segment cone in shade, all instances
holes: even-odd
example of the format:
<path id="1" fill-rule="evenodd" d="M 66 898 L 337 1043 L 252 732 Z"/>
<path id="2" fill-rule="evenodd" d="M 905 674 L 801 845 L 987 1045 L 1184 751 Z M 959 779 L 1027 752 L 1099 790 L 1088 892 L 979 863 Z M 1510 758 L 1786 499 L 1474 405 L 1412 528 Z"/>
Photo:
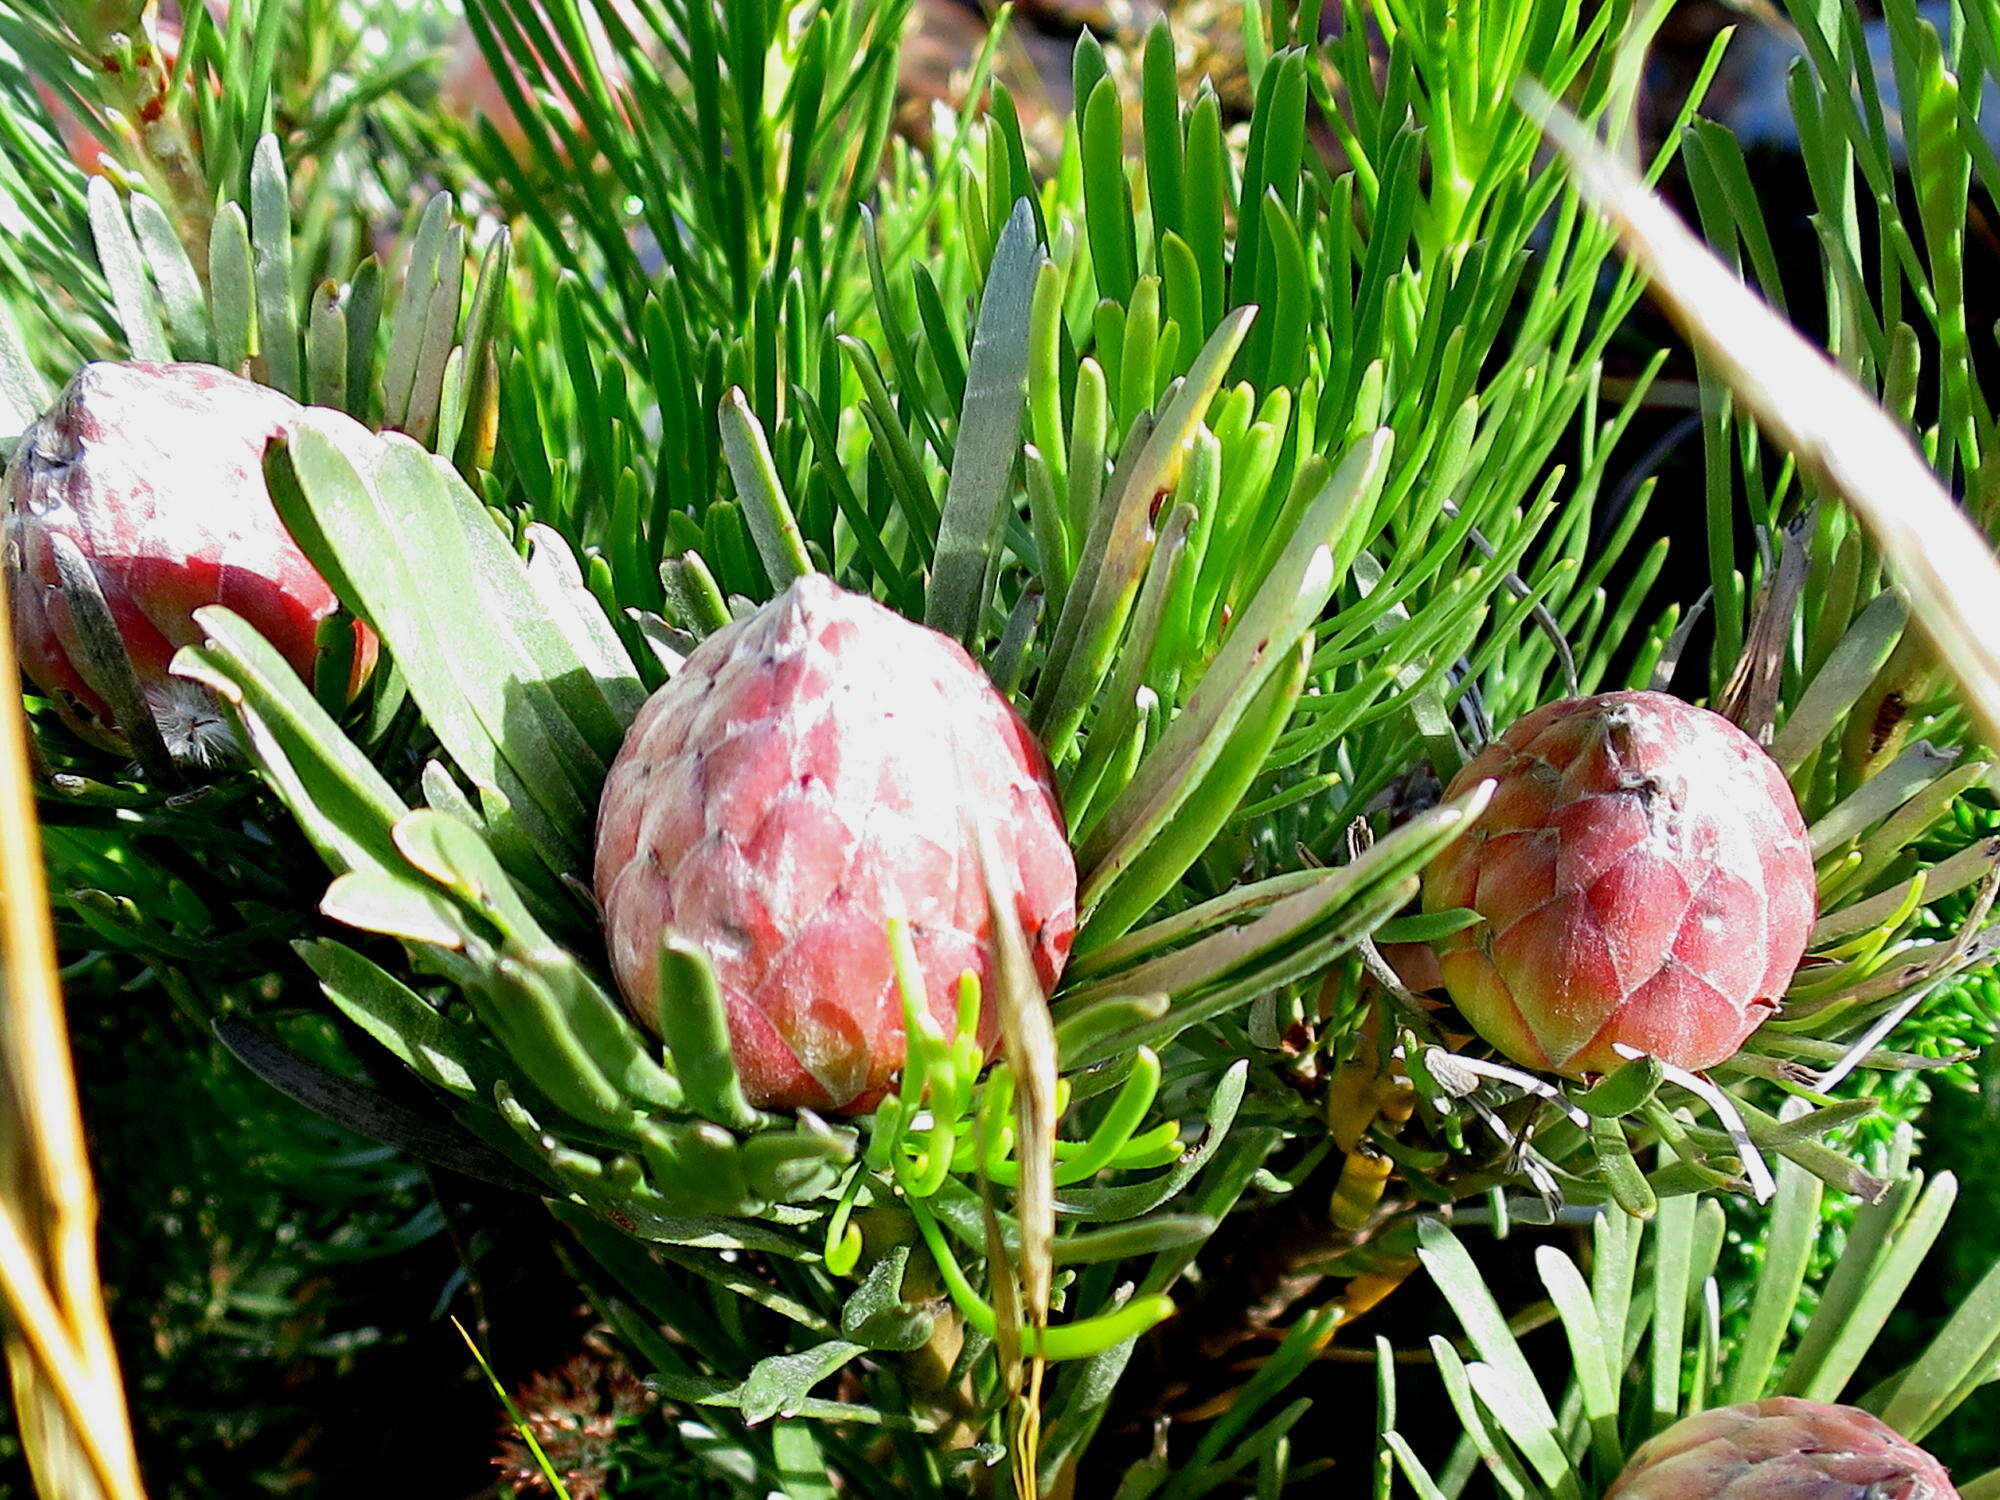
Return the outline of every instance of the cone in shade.
<path id="1" fill-rule="evenodd" d="M 1641 1447 L 1608 1492 L 1605 1500 L 1957 1500 L 1958 1493 L 1939 1461 L 1874 1416 L 1857 1408 L 1785 1396 L 1715 1409 L 1687 1417 Z"/>
<path id="2" fill-rule="evenodd" d="M 201 639 L 191 616 L 204 605 L 226 605 L 258 630 L 308 682 L 313 678 L 320 623 L 337 608 L 337 598 L 288 534 L 271 500 L 262 466 L 267 445 L 308 419 L 308 407 L 215 367 L 200 364 L 96 363 L 86 366 L 21 440 L 0 486 L 0 554 L 7 567 L 19 653 L 27 675 L 81 736 L 109 750 L 129 750 L 133 726 L 119 722 L 106 666 L 93 653 L 76 564 L 88 570 L 152 718 L 177 759 L 210 762 L 227 749 L 227 731 L 202 688 L 168 674 L 175 651 Z M 366 429 L 335 412 L 313 411 L 310 418 L 357 456 L 374 444 Z M 350 691 L 365 679 L 377 651 L 373 634 L 357 624 Z M 59 551 L 73 560 L 68 578 Z"/>

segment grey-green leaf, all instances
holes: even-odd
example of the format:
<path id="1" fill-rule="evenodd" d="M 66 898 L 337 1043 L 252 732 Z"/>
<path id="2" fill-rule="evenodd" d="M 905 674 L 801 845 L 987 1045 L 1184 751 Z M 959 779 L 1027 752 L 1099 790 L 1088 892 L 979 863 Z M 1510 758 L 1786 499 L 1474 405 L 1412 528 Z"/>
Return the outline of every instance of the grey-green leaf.
<path id="1" fill-rule="evenodd" d="M 1031 205 L 1024 199 L 1016 205 L 1000 237 L 987 278 L 969 360 L 964 401 L 925 608 L 925 624 L 971 645 L 992 595 L 1025 404 L 1032 304 L 1036 278 L 1043 258 Z"/>

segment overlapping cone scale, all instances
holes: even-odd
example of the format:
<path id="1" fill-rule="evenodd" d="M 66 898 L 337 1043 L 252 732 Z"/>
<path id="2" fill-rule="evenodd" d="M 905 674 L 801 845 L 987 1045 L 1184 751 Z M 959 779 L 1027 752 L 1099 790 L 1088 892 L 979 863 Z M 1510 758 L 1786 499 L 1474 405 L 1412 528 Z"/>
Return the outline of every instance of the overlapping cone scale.
<path id="1" fill-rule="evenodd" d="M 1446 793 L 1452 797 L 1489 778 L 1498 783 L 1488 810 L 1424 875 L 1425 910 L 1472 909 L 1484 920 L 1437 945 L 1443 985 L 1471 1025 L 1496 1048 L 1524 1065 L 1580 1076 L 1610 1071 L 1621 1064 L 1620 1045 L 1693 1070 L 1731 1057 L 1780 1000 L 1802 955 L 1816 911 L 1815 875 L 1806 828 L 1782 772 L 1756 742 L 1716 714 L 1658 692 L 1615 692 L 1547 705 L 1518 720 L 1465 767 Z"/>
<path id="2" fill-rule="evenodd" d="M 1019 716 L 957 643 L 812 574 L 760 609 L 708 637 L 639 713 L 611 770 L 599 810 L 595 875 L 612 967 L 634 1013 L 657 1026 L 656 974 L 661 941 L 671 933 L 705 951 L 720 982 L 737 1069 L 751 1102 L 767 1107 L 869 1108 L 904 1059 L 904 1026 L 886 931 L 891 917 L 907 922 L 932 1012 L 949 1032 L 961 973 L 977 973 L 988 998 L 981 1011 L 982 1043 L 993 1045 L 995 955 L 979 852 L 982 828 L 1043 987 L 1052 988 L 1068 953 L 1075 925 L 1076 872 L 1044 754 Z"/>
<path id="3" fill-rule="evenodd" d="M 109 749 L 126 749 L 130 728 L 115 723 L 57 569 L 54 538 L 72 542 L 96 578 L 136 677 L 172 748 L 201 758 L 199 737 L 176 743 L 175 720 L 184 736 L 202 690 L 168 675 L 175 651 L 201 639 L 191 615 L 206 605 L 226 605 L 254 627 L 310 682 L 320 624 L 338 605 L 333 592 L 288 534 L 270 498 L 262 465 L 269 441 L 294 432 L 309 410 L 282 394 L 209 365 L 132 362 L 88 364 L 23 437 L 5 472 L 0 523 L 18 650 L 26 673 L 81 735 Z M 313 413 L 345 447 L 369 441 L 364 428 L 335 413 Z M 377 648 L 372 632 L 356 626 L 354 685 L 367 674 Z"/>
<path id="4" fill-rule="evenodd" d="M 1606 1495 L 1606 1500 L 1957 1500 L 1958 1492 L 1937 1460 L 1876 1417 L 1857 1408 L 1790 1397 L 1775 1397 L 1690 1415 L 1641 1447 Z"/>

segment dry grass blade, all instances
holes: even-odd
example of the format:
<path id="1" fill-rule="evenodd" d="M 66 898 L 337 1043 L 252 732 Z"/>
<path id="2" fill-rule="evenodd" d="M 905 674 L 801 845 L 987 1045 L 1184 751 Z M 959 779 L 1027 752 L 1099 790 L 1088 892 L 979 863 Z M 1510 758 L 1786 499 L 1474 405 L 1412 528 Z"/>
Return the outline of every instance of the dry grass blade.
<path id="1" fill-rule="evenodd" d="M 1007 884 L 1008 863 L 992 848 L 990 835 L 981 828 L 979 844 L 997 960 L 995 991 L 1005 1058 L 1014 1078 L 1018 1171 L 1014 1207 L 1019 1233 L 1018 1276 L 1021 1320 L 1034 1334 L 1037 1347 L 1048 1322 L 1053 1280 L 1054 1202 L 1054 1151 L 1057 1127 L 1057 1060 L 1053 1023 L 1018 925 L 1016 893 Z M 1015 1440 L 1012 1444 L 1017 1494 L 1034 1495 L 1039 1461 L 1040 1407 L 1043 1361 L 1036 1355 L 1028 1360 L 1019 1388 Z"/>
<path id="2" fill-rule="evenodd" d="M 95 1254 L 95 1205 L 66 1033 L 29 778 L 26 727 L 12 685 L 20 680 L 10 636 L 0 627 L 0 683 L 9 685 L 9 701 L 0 705 L 0 975 L 0 1250 L 0 1292 L 8 1306 L 4 1342 L 23 1442 L 42 1494 L 64 1500 L 140 1500 L 143 1495 L 113 1346 L 105 1318 Z M 0 622 L 11 617 L 0 584 Z"/>
<path id="3" fill-rule="evenodd" d="M 1909 438 L 1881 406 L 1733 274 L 1632 171 L 1571 115 L 1538 91 L 1524 90 L 1524 102 L 1568 160 L 1580 193 L 1613 223 L 1628 256 L 1651 278 L 1653 293 L 1687 338 L 1704 354 L 1771 440 L 1794 455 L 1803 470 L 1851 506 L 1867 527 L 1911 603 L 1913 617 L 1955 677 L 1987 743 L 2000 745 L 2000 567 L 1987 540 L 1939 482 Z"/>
<path id="4" fill-rule="evenodd" d="M 1787 533 L 1776 566 L 1760 588 L 1744 650 L 1715 708 L 1767 748 L 1772 742 L 1773 721 L 1780 699 L 1785 654 L 1808 575 L 1807 557 L 1801 527 Z"/>

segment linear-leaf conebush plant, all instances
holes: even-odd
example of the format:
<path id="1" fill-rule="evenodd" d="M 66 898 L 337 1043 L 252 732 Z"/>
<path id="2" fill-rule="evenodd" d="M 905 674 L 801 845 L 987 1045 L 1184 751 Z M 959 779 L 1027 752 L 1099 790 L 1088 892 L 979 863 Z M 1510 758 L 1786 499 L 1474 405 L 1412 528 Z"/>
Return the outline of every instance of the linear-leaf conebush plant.
<path id="1" fill-rule="evenodd" d="M 447 1122 L 349 1110 L 402 1145 L 546 1200 L 600 1311 L 737 1493 L 1031 1491 L 1276 1492 L 1325 1457 L 1295 1392 L 1326 1340 L 1409 1275 L 1445 1207 L 1480 1198 L 1500 1218 L 1669 1225 L 1683 1266 L 1698 1195 L 1811 1182 L 1892 1204 L 1901 1190 L 1849 1158 L 1837 1133 L 1866 1107 L 1827 1092 L 1856 1066 L 1905 1067 L 1889 1032 L 1935 983 L 1989 955 L 1991 930 L 1913 940 L 1926 905 L 1991 881 L 1989 845 L 1915 854 L 1984 769 L 1926 740 L 1870 745 L 1856 727 L 1907 620 L 1862 537 L 1752 509 L 1758 549 L 1715 663 L 1692 663 L 1694 620 L 1658 594 L 1663 548 L 1638 548 L 1650 483 L 1618 481 L 1661 351 L 1613 399 L 1599 367 L 1640 292 L 1511 97 L 1521 78 L 1555 79 L 1588 121 L 1625 119 L 1655 6 L 1379 6 L 1329 39 L 1256 22 L 1250 119 L 1181 80 L 1164 30 L 1128 69 L 1081 41 L 1061 154 L 1035 158 L 1004 87 L 939 115 L 924 147 L 889 140 L 903 5 L 874 0 L 646 4 L 472 0 L 469 20 L 522 128 L 491 202 L 523 197 L 518 235 L 480 235 L 440 196 L 387 264 L 336 262 L 277 139 L 242 143 L 250 191 L 177 259 L 144 195 L 90 188 L 82 231 L 35 238 L 36 259 L 95 244 L 74 282 L 108 345 L 204 358 L 385 431 L 346 442 L 315 416 L 267 446 L 261 486 L 291 542 L 383 658 L 354 693 L 225 589 L 183 594 L 174 672 L 226 712 L 245 763 L 211 773 L 229 840 L 170 839 L 185 786 L 82 742 L 38 708 L 53 817 L 103 808 L 199 890 L 245 897 L 355 1031 L 431 1087 Z M 95 901 L 92 929 L 221 1003 L 210 927 Z M 70 359 L 39 313 L 19 309 L 7 370 Z M 1479 962 L 1548 1003 L 1514 1027 Z M 616 67 L 547 68 L 599 25 Z M 1654 872 L 1630 901 L 1613 890 L 1618 838 Z M 1669 726 L 1656 761 L 1611 753 L 1633 725 Z M 1961 722 L 1935 694 L 1912 713 L 1942 743 Z M 1275 1351 L 1248 1383 L 1214 1349 Z M 1187 1372 L 1188 1400 L 1139 1385 L 1154 1369 Z M 1709 713 L 1664 693 L 1713 682 Z M 1654 1410 L 1678 1396 L 1675 1341 Z M 1747 929 L 1718 953 L 1708 919 Z"/>

